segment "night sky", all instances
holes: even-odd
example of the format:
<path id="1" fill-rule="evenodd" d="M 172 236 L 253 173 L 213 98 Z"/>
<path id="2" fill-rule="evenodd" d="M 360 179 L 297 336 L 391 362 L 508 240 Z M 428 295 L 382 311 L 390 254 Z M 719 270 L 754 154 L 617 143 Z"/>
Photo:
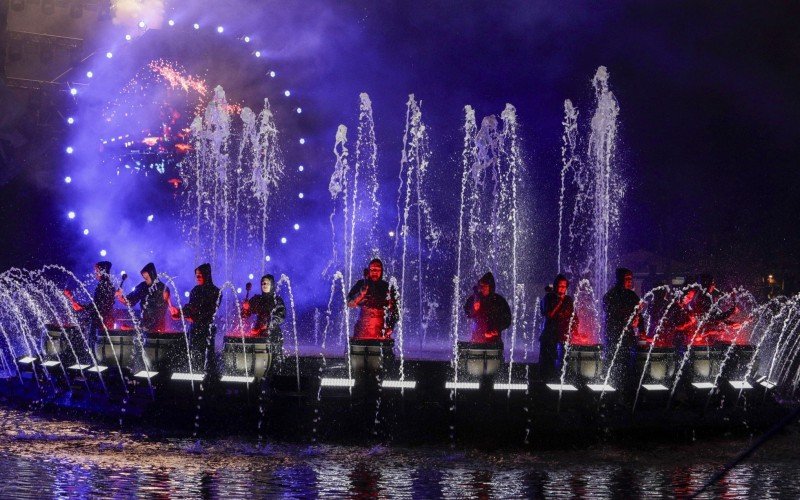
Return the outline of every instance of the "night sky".
<path id="1" fill-rule="evenodd" d="M 797 274 L 800 244 L 797 158 L 800 141 L 800 35 L 797 28 L 800 6 L 789 2 L 583 2 L 346 1 L 224 2 L 210 9 L 206 2 L 188 2 L 175 17 L 196 17 L 260 35 L 269 52 L 305 103 L 315 185 L 309 187 L 323 209 L 332 159 L 333 137 L 338 123 L 355 124 L 359 92 L 368 91 L 374 104 L 384 183 L 388 197 L 395 188 L 407 94 L 414 93 L 421 101 L 430 130 L 438 181 L 446 187 L 455 176 L 462 134 L 463 105 L 472 104 L 480 116 L 500 112 L 507 101 L 517 107 L 533 190 L 538 228 L 535 241 L 543 275 L 554 271 L 561 123 L 564 99 L 573 99 L 585 118 L 591 114 L 592 96 L 591 78 L 599 65 L 608 67 L 611 87 L 621 106 L 618 159 L 629 187 L 622 213 L 622 251 L 648 251 L 685 263 L 692 270 L 708 269 L 747 281 L 756 273 L 785 270 Z M 47 155 L 48 148 L 58 150 L 51 137 L 41 137 L 41 147 L 17 152 L 17 161 L 24 161 L 20 173 L 0 187 L 3 243 L 0 249 L 0 269 L 56 262 L 76 265 L 66 250 L 76 237 L 53 215 L 60 174 L 56 159 Z M 24 118 L 17 126 L 33 134 Z"/>

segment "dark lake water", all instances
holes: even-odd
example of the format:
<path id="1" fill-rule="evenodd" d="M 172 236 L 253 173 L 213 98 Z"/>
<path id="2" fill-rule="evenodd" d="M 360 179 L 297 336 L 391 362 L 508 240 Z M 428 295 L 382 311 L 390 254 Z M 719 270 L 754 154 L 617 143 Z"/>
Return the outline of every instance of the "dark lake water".
<path id="1" fill-rule="evenodd" d="M 253 498 L 276 497 L 301 498 L 329 497 L 376 498 L 508 498 L 553 497 L 586 498 L 677 498 L 697 489 L 723 463 L 748 444 L 749 439 L 705 440 L 679 444 L 607 445 L 578 450 L 538 451 L 504 451 L 452 450 L 448 448 L 405 448 L 261 443 L 243 440 L 154 439 L 142 433 L 120 432 L 83 422 L 61 421 L 0 407 L 0 498 Z M 776 439 L 713 488 L 709 497 L 736 498 L 800 498 L 800 434 L 793 428 Z"/>

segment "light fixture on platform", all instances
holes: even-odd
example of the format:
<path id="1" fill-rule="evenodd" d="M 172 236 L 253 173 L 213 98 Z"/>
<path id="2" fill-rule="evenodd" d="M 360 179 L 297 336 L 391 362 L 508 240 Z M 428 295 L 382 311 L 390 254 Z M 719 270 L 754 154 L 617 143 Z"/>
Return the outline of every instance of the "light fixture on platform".
<path id="1" fill-rule="evenodd" d="M 93 373 L 101 373 L 108 369 L 108 367 L 103 365 L 96 365 L 87 369 L 86 371 Z"/>
<path id="2" fill-rule="evenodd" d="M 355 385 L 355 379 L 349 378 L 322 378 L 320 384 L 323 387 L 345 387 L 350 388 Z"/>
<path id="3" fill-rule="evenodd" d="M 641 387 L 650 392 L 659 392 L 668 391 L 669 389 L 668 387 L 662 384 L 643 384 Z"/>
<path id="4" fill-rule="evenodd" d="M 710 382 L 694 382 L 693 381 L 692 386 L 697 389 L 708 390 L 712 389 L 716 386 L 712 383 Z"/>
<path id="5" fill-rule="evenodd" d="M 753 387 L 748 381 L 744 380 L 735 381 L 730 379 L 729 383 L 733 389 L 740 390 L 748 390 L 753 388 Z"/>
<path id="6" fill-rule="evenodd" d="M 160 372 L 154 371 L 149 371 L 143 370 L 134 374 L 134 378 L 149 379 L 147 380 L 154 378 Z"/>
<path id="7" fill-rule="evenodd" d="M 479 389 L 480 385 L 478 382 L 463 382 L 447 381 L 445 385 L 446 390 L 447 389 L 475 390 Z"/>
<path id="8" fill-rule="evenodd" d="M 68 369 L 76 371 L 80 371 L 85 370 L 91 367 L 91 365 L 85 364 L 76 363 L 76 364 L 69 366 Z"/>
<path id="9" fill-rule="evenodd" d="M 381 384 L 382 388 L 388 388 L 411 389 L 415 389 L 417 382 L 410 380 L 383 380 Z"/>
<path id="10" fill-rule="evenodd" d="M 778 385 L 777 384 L 773 382 L 768 380 L 766 376 L 762 376 L 758 378 L 757 377 L 756 382 L 764 388 L 769 390 L 774 388 Z"/>
<path id="11" fill-rule="evenodd" d="M 528 385 L 524 383 L 494 383 L 494 390 L 501 391 L 523 391 L 528 390 Z"/>
<path id="12" fill-rule="evenodd" d="M 202 382 L 205 378 L 205 373 L 188 373 L 176 372 L 171 375 L 171 380 L 181 381 L 185 381 Z"/>
<path id="13" fill-rule="evenodd" d="M 545 385 L 552 391 L 565 392 L 574 392 L 578 390 L 578 388 L 571 384 L 555 384 L 549 383 Z"/>
<path id="14" fill-rule="evenodd" d="M 254 383 L 256 377 L 250 376 L 239 376 L 225 375 L 221 377 L 221 382 L 226 383 L 243 383 L 247 384 Z"/>
<path id="15" fill-rule="evenodd" d="M 616 390 L 614 387 L 608 384 L 587 384 L 587 386 L 591 391 L 596 392 L 615 392 Z"/>
<path id="16" fill-rule="evenodd" d="M 24 356 L 18 360 L 18 364 L 26 365 L 30 365 L 34 363 L 37 359 L 36 357 L 30 356 Z"/>
<path id="17" fill-rule="evenodd" d="M 49 360 L 44 362 L 43 361 L 42 365 L 47 368 L 53 368 L 60 365 L 61 364 L 59 361 L 55 360 Z"/>

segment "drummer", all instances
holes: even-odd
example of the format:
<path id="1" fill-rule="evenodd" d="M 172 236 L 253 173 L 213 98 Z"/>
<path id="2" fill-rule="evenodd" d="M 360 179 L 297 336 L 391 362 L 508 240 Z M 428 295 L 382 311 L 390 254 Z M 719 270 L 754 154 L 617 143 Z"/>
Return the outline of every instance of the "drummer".
<path id="1" fill-rule="evenodd" d="M 380 340 L 390 338 L 398 318 L 396 290 L 383 279 L 383 265 L 380 259 L 374 258 L 369 264 L 368 269 L 364 269 L 364 278 L 355 283 L 348 294 L 347 299 L 347 305 L 351 308 L 360 308 L 359 318 L 355 325 L 353 340 Z"/>
<path id="2" fill-rule="evenodd" d="M 65 290 L 64 295 L 68 298 L 74 311 L 78 312 L 83 311 L 87 311 L 91 319 L 89 327 L 89 335 L 88 337 L 90 346 L 93 350 L 97 336 L 102 335 L 105 330 L 113 328 L 114 322 L 114 286 L 111 281 L 110 272 L 112 263 L 108 261 L 99 261 L 94 266 L 94 274 L 98 283 L 93 296 L 92 302 L 86 303 L 77 303 L 71 291 Z"/>
<path id="3" fill-rule="evenodd" d="M 278 363 L 283 362 L 283 338 L 281 327 L 286 315 L 286 309 L 283 299 L 276 293 L 274 275 L 266 274 L 260 279 L 261 293 L 243 302 L 241 311 L 242 317 L 256 316 L 253 324 L 252 331 L 255 335 L 267 337 L 269 341 L 269 348 L 274 360 Z"/>
<path id="4" fill-rule="evenodd" d="M 464 305 L 465 314 L 472 320 L 471 333 L 471 342 L 484 344 L 502 343 L 500 335 L 502 331 L 510 326 L 512 318 L 510 308 L 505 298 L 495 292 L 495 280 L 492 272 L 487 272 L 480 279 L 473 289 L 474 293 L 469 296 Z"/>
<path id="5" fill-rule="evenodd" d="M 179 319 L 181 314 L 192 323 L 189 335 L 191 353 L 193 366 L 202 366 L 214 375 L 217 367 L 214 343 L 216 331 L 214 320 L 220 299 L 220 289 L 214 285 L 211 270 L 211 264 L 203 263 L 195 269 L 196 286 L 191 290 L 188 303 L 181 308 L 170 306 L 170 314 L 175 319 Z"/>
<path id="6" fill-rule="evenodd" d="M 143 281 L 137 285 L 131 293 L 124 295 L 121 289 L 116 292 L 117 299 L 123 304 L 132 308 L 139 304 L 141 312 L 140 327 L 143 332 L 159 332 L 164 331 L 166 323 L 165 315 L 168 307 L 170 294 L 164 283 L 159 280 L 155 265 L 151 262 L 145 265 L 140 272 Z"/>

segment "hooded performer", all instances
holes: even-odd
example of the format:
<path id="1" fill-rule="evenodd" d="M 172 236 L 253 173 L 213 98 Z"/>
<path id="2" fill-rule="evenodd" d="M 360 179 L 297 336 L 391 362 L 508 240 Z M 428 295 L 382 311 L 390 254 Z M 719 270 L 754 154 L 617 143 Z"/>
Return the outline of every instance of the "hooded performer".
<path id="1" fill-rule="evenodd" d="M 382 261 L 376 258 L 369 262 L 369 266 L 365 273 L 365 278 L 360 280 L 353 286 L 348 294 L 348 307 L 361 309 L 359 318 L 355 325 L 354 339 L 385 339 L 390 337 L 398 317 L 396 302 L 395 289 L 382 279 L 383 273 Z"/>
<path id="2" fill-rule="evenodd" d="M 280 327 L 285 318 L 286 312 L 284 301 L 276 294 L 274 275 L 267 274 L 262 277 L 260 283 L 262 293 L 254 296 L 242 304 L 242 317 L 248 317 L 256 315 L 252 330 L 259 335 L 268 337 L 271 351 L 277 362 L 281 363 L 283 356 L 283 335 Z"/>
<path id="3" fill-rule="evenodd" d="M 219 302 L 220 290 L 213 283 L 210 264 L 205 263 L 195 268 L 196 286 L 190 291 L 189 302 L 182 309 L 183 314 L 192 324 L 190 331 L 190 344 L 192 355 L 193 368 L 203 366 L 203 359 L 207 360 L 210 364 L 205 369 L 213 371 L 216 367 L 216 359 L 214 347 L 214 338 L 215 334 L 214 319 Z M 180 316 L 181 309 L 173 306 L 170 310 L 171 316 L 177 320 Z"/>
<path id="4" fill-rule="evenodd" d="M 464 309 L 467 317 L 472 319 L 471 343 L 492 343 L 501 342 L 500 332 L 511 325 L 512 317 L 510 308 L 505 298 L 495 292 L 495 280 L 492 272 L 488 272 L 480 278 L 474 289 L 474 293 L 468 297 L 464 305 Z"/>
<path id="5" fill-rule="evenodd" d="M 91 317 L 90 327 L 89 344 L 93 347 L 97 336 L 103 334 L 104 328 L 110 329 L 113 328 L 114 320 L 113 310 L 115 290 L 110 278 L 111 262 L 107 261 L 100 261 L 95 264 L 94 271 L 98 284 L 93 295 L 93 303 L 78 303 L 73 297 L 72 293 L 65 290 L 64 294 L 70 299 L 73 310 L 78 311 L 87 311 Z"/>
<path id="6" fill-rule="evenodd" d="M 155 266 L 151 261 L 140 271 L 143 281 L 136 286 L 132 292 L 125 296 L 120 289 L 117 293 L 117 297 L 120 302 L 131 307 L 140 304 L 141 315 L 140 326 L 144 332 L 164 331 L 166 321 L 165 314 L 167 310 L 169 298 L 169 292 L 164 283 L 159 280 Z"/>

